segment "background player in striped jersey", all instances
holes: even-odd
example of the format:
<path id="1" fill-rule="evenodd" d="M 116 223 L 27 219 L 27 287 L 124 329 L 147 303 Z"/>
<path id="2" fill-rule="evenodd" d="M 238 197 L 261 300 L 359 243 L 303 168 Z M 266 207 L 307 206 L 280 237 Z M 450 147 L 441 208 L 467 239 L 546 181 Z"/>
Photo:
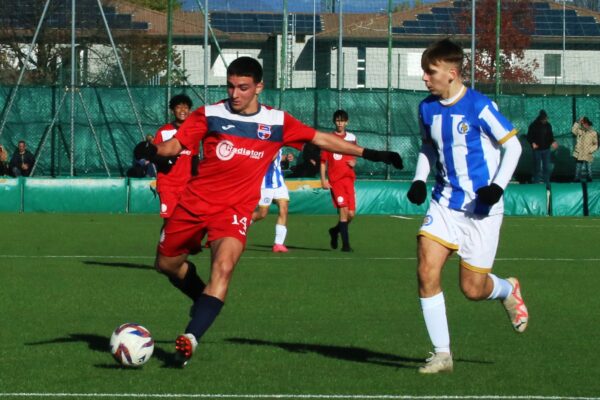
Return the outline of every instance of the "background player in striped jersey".
<path id="1" fill-rule="evenodd" d="M 402 169 L 402 159 L 398 153 L 365 149 L 330 134 L 319 132 L 305 125 L 287 113 L 259 103 L 258 97 L 264 86 L 262 79 L 262 67 L 258 61 L 249 57 L 241 57 L 231 62 L 227 70 L 227 100 L 201 107 L 190 115 L 172 139 L 157 145 L 141 143 L 134 151 L 136 157 L 150 159 L 160 156 L 176 156 L 184 149 L 196 149 L 201 141 L 204 156 L 200 163 L 197 176 L 191 177 L 172 216 L 167 219 L 160 236 L 155 263 L 157 269 L 169 277 L 173 284 L 191 298 L 195 299 L 191 319 L 183 334 L 176 339 L 176 355 L 184 365 L 194 352 L 198 341 L 215 320 L 222 308 L 235 267 L 245 248 L 246 237 L 252 214 L 260 198 L 260 184 L 270 164 L 283 145 L 298 147 L 307 141 L 329 151 L 363 157 L 368 160 L 387 163 Z M 197 247 L 204 236 L 208 236 L 211 253 L 211 270 L 210 279 L 205 286 L 188 260 L 188 255 Z"/>
<path id="2" fill-rule="evenodd" d="M 460 284 L 462 292 L 470 300 L 500 299 L 503 304 L 516 331 L 523 332 L 528 324 L 528 311 L 522 299 L 519 281 L 515 278 L 501 279 L 491 273 L 497 247 L 503 214 L 502 195 L 517 165 L 521 152 L 521 147 L 511 123 L 499 113 L 496 104 L 483 95 L 462 85 L 463 50 L 447 38 L 429 45 L 422 56 L 423 79 L 431 95 L 419 104 L 419 113 L 423 142 L 418 158 L 415 176 L 407 195 L 410 201 L 421 205 L 426 199 L 426 180 L 432 166 L 437 166 L 436 182 L 427 214 L 418 233 L 418 272 L 419 294 L 425 322 L 435 353 L 418 372 L 425 373 L 451 372 L 453 367 L 444 297 L 441 286 L 441 273 L 446 260 L 456 251 L 460 257 Z"/>
<path id="3" fill-rule="evenodd" d="M 176 158 L 172 158 L 166 159 L 163 163 L 170 163 L 167 168 L 160 168 L 157 175 L 157 189 L 160 199 L 160 216 L 163 218 L 169 218 L 172 214 L 187 183 L 193 174 L 196 174 L 196 170 L 198 163 L 198 148 L 191 151 L 187 149 L 183 149 Z M 179 94 L 170 98 L 169 107 L 175 119 L 159 128 L 156 133 L 153 142 L 155 144 L 159 144 L 172 138 L 191 112 L 192 102 L 190 98 L 184 94 Z"/>
<path id="4" fill-rule="evenodd" d="M 265 218 L 268 214 L 269 208 L 273 201 L 277 204 L 279 212 L 275 228 L 275 237 L 274 244 L 272 248 L 272 252 L 288 252 L 288 248 L 284 245 L 287 232 L 287 222 L 289 199 L 289 193 L 283 177 L 281 165 L 282 155 L 282 150 L 280 149 L 273 161 L 269 166 L 266 174 L 263 179 L 261 187 L 261 197 L 258 204 L 258 208 L 252 215 L 252 221 L 255 222 Z"/>
<path id="5" fill-rule="evenodd" d="M 342 239 L 342 251 L 348 252 L 352 251 L 349 240 L 349 232 L 348 227 L 355 215 L 356 205 L 356 197 L 354 185 L 356 178 L 354 169 L 356 161 L 354 156 L 322 151 L 320 169 L 321 182 L 323 189 L 330 189 L 333 202 L 338 211 L 338 224 L 329 229 L 330 240 L 330 244 L 333 249 L 338 248 L 338 234 Z M 346 127 L 349 121 L 348 113 L 344 110 L 336 110 L 333 115 L 333 121 L 335 125 L 335 130 L 334 134 L 346 141 L 356 144 L 357 143 L 355 135 L 346 131 Z"/>

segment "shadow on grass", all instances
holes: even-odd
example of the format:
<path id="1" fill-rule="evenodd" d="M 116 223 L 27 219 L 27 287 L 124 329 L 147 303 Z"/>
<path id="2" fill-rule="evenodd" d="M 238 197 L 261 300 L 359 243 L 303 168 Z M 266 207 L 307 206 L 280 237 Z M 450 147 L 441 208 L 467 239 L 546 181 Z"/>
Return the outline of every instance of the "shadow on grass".
<path id="1" fill-rule="evenodd" d="M 305 247 L 298 246 L 286 245 L 286 247 L 290 250 L 307 250 L 314 251 L 329 252 L 332 250 L 328 248 Z M 247 250 L 249 250 L 261 252 L 272 252 L 272 249 L 273 245 L 251 245 L 247 246 Z"/>
<path id="2" fill-rule="evenodd" d="M 101 352 L 108 354 L 110 353 L 110 338 L 104 336 L 93 334 L 86 334 L 74 333 L 64 337 L 58 338 L 35 342 L 28 342 L 24 344 L 27 346 L 32 346 L 75 343 L 86 343 L 90 350 Z M 168 352 L 161 348 L 156 346 L 157 343 L 173 345 L 173 341 L 155 341 L 155 345 L 152 357 L 157 359 L 163 363 L 162 368 L 179 368 L 180 364 L 174 359 L 174 353 Z M 94 367 L 106 369 L 120 369 L 124 368 L 116 363 L 112 364 L 105 363 L 107 364 L 96 364 Z M 136 369 L 134 368 L 126 368 L 129 369 Z"/>
<path id="3" fill-rule="evenodd" d="M 373 351 L 363 348 L 351 346 L 340 346 L 304 343 L 277 342 L 243 338 L 230 338 L 225 341 L 236 344 L 262 346 L 277 347 L 292 353 L 315 353 L 323 356 L 342 360 L 386 366 L 397 368 L 408 368 L 415 369 L 422 365 L 426 360 L 422 358 L 415 358 Z M 462 362 L 482 364 L 493 364 L 489 361 L 467 360 L 458 358 L 453 361 L 458 362 Z"/>
<path id="4" fill-rule="evenodd" d="M 83 264 L 90 265 L 104 266 L 113 267 L 127 268 L 136 269 L 154 269 L 154 266 L 152 265 L 141 264 L 125 262 L 113 262 L 91 261 L 82 261 Z"/>

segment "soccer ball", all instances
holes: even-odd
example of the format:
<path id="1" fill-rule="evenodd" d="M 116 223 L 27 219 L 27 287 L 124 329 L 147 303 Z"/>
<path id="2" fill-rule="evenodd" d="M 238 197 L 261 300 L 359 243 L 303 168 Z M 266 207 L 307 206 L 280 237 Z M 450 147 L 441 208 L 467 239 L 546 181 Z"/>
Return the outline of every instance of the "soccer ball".
<path id="1" fill-rule="evenodd" d="M 138 367 L 146 363 L 152 356 L 154 348 L 154 342 L 149 331 L 142 326 L 134 323 L 125 323 L 116 328 L 112 334 L 110 341 L 111 352 L 114 358 L 122 365 L 128 367 Z"/>

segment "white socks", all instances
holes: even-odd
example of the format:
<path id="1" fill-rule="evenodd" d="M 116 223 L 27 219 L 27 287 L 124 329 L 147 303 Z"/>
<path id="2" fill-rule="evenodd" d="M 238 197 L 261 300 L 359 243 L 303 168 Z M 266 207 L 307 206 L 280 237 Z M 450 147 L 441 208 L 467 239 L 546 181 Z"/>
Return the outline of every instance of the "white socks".
<path id="1" fill-rule="evenodd" d="M 428 298 L 420 298 L 423 313 L 427 330 L 436 353 L 444 352 L 445 353 L 450 353 L 450 341 L 443 291 L 438 294 Z"/>
<path id="2" fill-rule="evenodd" d="M 510 282 L 505 279 L 501 279 L 491 273 L 487 275 L 492 279 L 494 285 L 491 293 L 488 297 L 489 300 L 495 299 L 499 299 L 504 300 L 509 296 L 513 289 L 513 287 Z"/>
<path id="3" fill-rule="evenodd" d="M 287 232 L 287 229 L 285 225 L 276 224 L 275 229 L 275 244 L 283 245 L 284 244 Z"/>

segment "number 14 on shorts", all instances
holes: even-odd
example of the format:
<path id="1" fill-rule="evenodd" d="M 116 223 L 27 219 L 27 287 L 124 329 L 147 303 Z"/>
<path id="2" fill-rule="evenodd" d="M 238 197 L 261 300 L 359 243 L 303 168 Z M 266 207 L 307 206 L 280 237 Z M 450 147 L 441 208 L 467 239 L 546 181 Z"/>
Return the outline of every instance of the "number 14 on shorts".
<path id="1" fill-rule="evenodd" d="M 239 229 L 239 233 L 245 236 L 246 236 L 247 225 L 248 219 L 247 217 L 240 218 L 235 214 L 232 215 L 233 218 L 232 225 L 237 225 L 241 226 L 241 229 Z"/>

